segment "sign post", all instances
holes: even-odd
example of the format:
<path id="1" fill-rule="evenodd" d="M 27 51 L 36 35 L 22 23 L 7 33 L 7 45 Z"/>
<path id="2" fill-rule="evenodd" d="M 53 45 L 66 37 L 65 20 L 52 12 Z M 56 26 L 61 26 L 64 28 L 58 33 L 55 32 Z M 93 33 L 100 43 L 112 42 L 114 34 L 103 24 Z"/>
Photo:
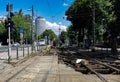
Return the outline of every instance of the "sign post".
<path id="1" fill-rule="evenodd" d="M 20 30 L 20 42 L 22 46 L 23 40 L 23 35 L 24 29 L 22 28 L 20 28 L 19 32 Z"/>

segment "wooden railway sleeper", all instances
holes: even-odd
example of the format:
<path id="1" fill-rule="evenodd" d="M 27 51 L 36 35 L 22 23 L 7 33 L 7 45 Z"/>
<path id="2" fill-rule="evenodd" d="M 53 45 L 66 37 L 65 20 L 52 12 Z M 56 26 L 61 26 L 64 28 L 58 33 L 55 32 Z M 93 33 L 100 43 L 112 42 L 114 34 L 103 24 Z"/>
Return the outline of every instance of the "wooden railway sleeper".
<path id="1" fill-rule="evenodd" d="M 102 61 L 95 60 L 96 62 L 109 68 L 115 71 L 116 71 L 117 74 L 120 74 L 120 70 L 114 67 L 101 62 Z"/>

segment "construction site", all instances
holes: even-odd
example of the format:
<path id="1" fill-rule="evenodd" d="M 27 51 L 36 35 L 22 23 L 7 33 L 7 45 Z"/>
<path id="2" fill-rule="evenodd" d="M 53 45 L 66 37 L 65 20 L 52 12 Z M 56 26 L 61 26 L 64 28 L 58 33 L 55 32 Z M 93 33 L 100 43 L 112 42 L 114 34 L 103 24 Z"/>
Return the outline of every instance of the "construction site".
<path id="1" fill-rule="evenodd" d="M 120 82 L 120 55 L 115 56 L 111 55 L 107 52 L 102 50 L 97 50 L 94 52 L 90 52 L 92 51 L 77 48 L 69 47 L 70 48 L 58 49 L 51 48 L 50 52 L 46 52 L 40 51 L 31 55 L 30 56 L 16 62 L 17 61 L 11 61 L 11 63 L 7 66 L 2 69 L 1 68 L 0 77 L 0 82 Z"/>

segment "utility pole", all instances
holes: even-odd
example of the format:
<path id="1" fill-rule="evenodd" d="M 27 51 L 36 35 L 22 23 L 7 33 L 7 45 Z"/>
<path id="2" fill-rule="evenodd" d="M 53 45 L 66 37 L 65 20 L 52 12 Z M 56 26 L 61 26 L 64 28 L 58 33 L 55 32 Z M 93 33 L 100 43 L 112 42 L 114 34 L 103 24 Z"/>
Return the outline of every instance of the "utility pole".
<path id="1" fill-rule="evenodd" d="M 32 4 L 32 23 L 31 28 L 32 40 L 32 45 L 34 42 L 34 28 L 33 24 L 34 16 L 34 6 Z"/>
<path id="2" fill-rule="evenodd" d="M 8 33 L 8 64 L 10 61 L 11 49 L 11 41 L 10 28 L 10 24 L 9 22 Z M 6 9 L 6 10 L 8 13 L 8 19 L 12 19 L 10 17 L 10 13 L 12 10 L 12 5 L 8 3 Z"/>
<path id="3" fill-rule="evenodd" d="M 33 51 L 34 47 L 33 49 L 34 45 L 34 28 L 33 24 L 34 16 L 34 6 L 32 4 L 32 21 L 31 28 L 31 32 L 32 44 L 32 53 Z"/>
<path id="4" fill-rule="evenodd" d="M 95 0 L 93 0 L 93 41 L 92 45 L 93 47 L 93 51 L 95 48 Z"/>

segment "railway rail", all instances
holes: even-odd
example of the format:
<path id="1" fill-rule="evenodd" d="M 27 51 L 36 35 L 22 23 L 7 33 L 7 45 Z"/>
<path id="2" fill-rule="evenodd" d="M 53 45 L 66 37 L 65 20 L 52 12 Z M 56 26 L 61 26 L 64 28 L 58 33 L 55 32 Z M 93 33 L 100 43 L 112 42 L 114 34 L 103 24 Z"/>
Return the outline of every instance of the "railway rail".
<path id="1" fill-rule="evenodd" d="M 95 54 L 91 55 L 83 54 L 79 51 L 77 50 L 69 50 L 65 49 L 61 51 L 59 56 L 58 58 L 59 62 L 65 63 L 67 65 L 75 69 L 75 70 L 85 74 L 87 74 L 91 73 L 96 74 L 96 76 L 102 80 L 104 82 L 109 82 L 100 74 L 120 74 L 120 62 L 113 61 L 109 60 L 106 60 L 106 58 L 108 59 L 112 59 L 112 57 L 108 58 L 106 56 L 102 57 L 102 55 L 96 55 L 98 54 L 94 55 Z M 77 58 L 78 59 L 82 59 L 86 61 L 86 62 L 84 62 L 76 63 Z M 87 62 L 87 64 L 85 63 Z"/>

